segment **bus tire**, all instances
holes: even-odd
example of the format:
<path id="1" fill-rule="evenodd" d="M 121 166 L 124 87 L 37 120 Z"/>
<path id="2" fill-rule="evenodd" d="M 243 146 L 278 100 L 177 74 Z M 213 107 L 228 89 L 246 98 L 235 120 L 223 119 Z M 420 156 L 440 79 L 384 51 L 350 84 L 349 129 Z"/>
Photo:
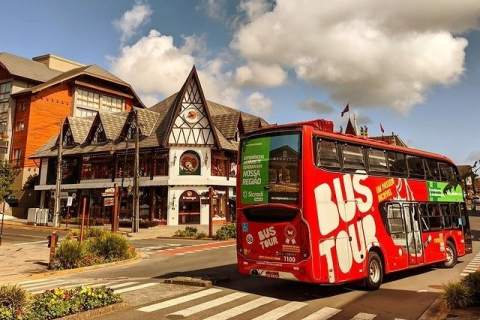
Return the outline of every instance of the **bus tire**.
<path id="1" fill-rule="evenodd" d="M 448 242 L 447 240 L 446 253 L 446 259 L 443 265 L 444 268 L 452 268 L 456 265 L 458 257 L 457 251 L 453 242 L 449 240 Z"/>
<path id="2" fill-rule="evenodd" d="M 380 286 L 383 280 L 383 267 L 381 259 L 378 253 L 372 251 L 369 252 L 368 265 L 368 274 L 365 280 L 365 288 L 368 290 L 377 290 Z"/>

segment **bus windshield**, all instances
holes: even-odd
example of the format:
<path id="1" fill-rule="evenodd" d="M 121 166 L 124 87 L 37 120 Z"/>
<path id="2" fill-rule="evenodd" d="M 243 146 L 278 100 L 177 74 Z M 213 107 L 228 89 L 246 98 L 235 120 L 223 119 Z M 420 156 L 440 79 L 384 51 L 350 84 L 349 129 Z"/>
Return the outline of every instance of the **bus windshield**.
<path id="1" fill-rule="evenodd" d="M 241 200 L 243 204 L 279 203 L 286 203 L 299 204 L 299 175 L 300 177 L 299 165 L 301 157 L 301 136 L 300 132 L 289 132 L 268 136 L 256 136 L 248 139 L 242 140 L 241 146 L 240 165 L 240 171 L 241 183 L 243 187 L 241 195 Z"/>

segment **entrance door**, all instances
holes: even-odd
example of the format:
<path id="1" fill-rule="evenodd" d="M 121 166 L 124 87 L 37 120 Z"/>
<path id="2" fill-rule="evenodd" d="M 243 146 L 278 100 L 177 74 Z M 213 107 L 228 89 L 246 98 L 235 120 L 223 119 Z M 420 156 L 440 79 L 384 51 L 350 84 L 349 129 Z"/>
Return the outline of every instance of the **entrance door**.
<path id="1" fill-rule="evenodd" d="M 200 199 L 198 193 L 192 190 L 187 190 L 181 194 L 179 201 L 179 224 L 200 224 Z"/>
<path id="2" fill-rule="evenodd" d="M 421 238 L 419 215 L 417 208 L 414 204 L 409 203 L 403 205 L 402 216 L 403 216 L 405 228 L 407 249 L 409 256 L 409 264 L 414 265 L 423 262 L 423 248 Z"/>

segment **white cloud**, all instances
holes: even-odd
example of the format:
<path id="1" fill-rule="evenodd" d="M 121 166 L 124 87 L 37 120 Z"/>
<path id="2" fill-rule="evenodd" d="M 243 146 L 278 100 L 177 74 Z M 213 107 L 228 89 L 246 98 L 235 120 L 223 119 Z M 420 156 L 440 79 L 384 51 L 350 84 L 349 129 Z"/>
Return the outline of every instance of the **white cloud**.
<path id="1" fill-rule="evenodd" d="M 267 12 L 271 9 L 271 6 L 268 0 L 242 0 L 238 6 L 238 10 L 241 12 L 245 12 L 245 13 L 249 22 L 259 17 Z"/>
<path id="2" fill-rule="evenodd" d="M 236 69 L 234 78 L 236 86 L 243 87 L 272 87 L 279 86 L 287 82 L 287 73 L 278 65 L 274 64 L 264 65 L 266 64 L 257 63 L 252 61 L 247 64 Z"/>
<path id="3" fill-rule="evenodd" d="M 197 7 L 197 9 L 203 11 L 210 18 L 216 20 L 222 21 L 225 19 L 226 15 L 225 9 L 226 0 L 202 0 L 200 4 Z"/>
<path id="4" fill-rule="evenodd" d="M 309 99 L 307 100 L 302 102 L 299 107 L 300 109 L 308 111 L 312 111 L 316 113 L 323 114 L 329 114 L 333 112 L 334 108 L 330 105 L 328 105 L 322 102 L 319 102 L 314 99 Z"/>
<path id="5" fill-rule="evenodd" d="M 476 0 L 425 0 L 420 3 L 397 0 L 386 1 L 362 0 L 353 2 L 346 0 L 277 0 L 273 10 L 261 15 L 252 15 L 253 20 L 237 30 L 231 45 L 248 63 L 253 61 L 266 65 L 278 65 L 287 70 L 293 70 L 299 79 L 327 90 L 335 102 L 349 101 L 356 107 L 378 107 L 389 106 L 405 114 L 415 105 L 425 100 L 430 88 L 436 85 L 448 85 L 459 81 L 464 72 L 466 39 L 453 35 L 472 29 L 480 29 L 480 1 Z"/>
<path id="6" fill-rule="evenodd" d="M 255 92 L 246 98 L 245 104 L 249 110 L 251 114 L 264 118 L 268 116 L 271 112 L 272 111 L 273 103 L 271 99 L 258 92 Z"/>
<path id="7" fill-rule="evenodd" d="M 151 30 L 148 36 L 142 37 L 133 45 L 123 47 L 118 57 L 109 57 L 110 71 L 117 76 L 132 85 L 146 106 L 149 107 L 158 102 L 160 98 L 166 97 L 179 91 L 195 64 L 197 69 L 205 96 L 209 100 L 235 108 L 239 91 L 231 86 L 232 80 L 232 74 L 221 72 L 225 62 L 220 58 L 200 62 L 192 53 L 201 48 L 206 48 L 202 37 L 184 37 L 185 44 L 181 47 L 176 47 L 173 43 L 173 38 L 162 34 L 155 30 Z"/>
<path id="8" fill-rule="evenodd" d="M 113 23 L 116 28 L 121 31 L 121 44 L 123 44 L 134 36 L 139 28 L 147 23 L 149 19 L 153 12 L 149 5 L 143 3 L 137 0 L 134 6 L 130 11 L 125 12 L 120 20 L 115 20 Z"/>

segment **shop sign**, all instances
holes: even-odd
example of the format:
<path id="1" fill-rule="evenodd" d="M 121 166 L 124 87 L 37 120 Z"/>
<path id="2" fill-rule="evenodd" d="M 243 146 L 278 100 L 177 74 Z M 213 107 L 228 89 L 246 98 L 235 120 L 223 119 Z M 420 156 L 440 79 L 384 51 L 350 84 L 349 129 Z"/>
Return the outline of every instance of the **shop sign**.
<path id="1" fill-rule="evenodd" d="M 114 204 L 114 198 L 108 197 L 110 198 L 104 198 L 104 205 L 105 207 L 109 206 L 113 206 Z"/>
<path id="2" fill-rule="evenodd" d="M 182 202 L 198 202 L 200 199 L 198 193 L 192 190 L 188 190 L 184 192 L 181 195 L 179 200 Z"/>

